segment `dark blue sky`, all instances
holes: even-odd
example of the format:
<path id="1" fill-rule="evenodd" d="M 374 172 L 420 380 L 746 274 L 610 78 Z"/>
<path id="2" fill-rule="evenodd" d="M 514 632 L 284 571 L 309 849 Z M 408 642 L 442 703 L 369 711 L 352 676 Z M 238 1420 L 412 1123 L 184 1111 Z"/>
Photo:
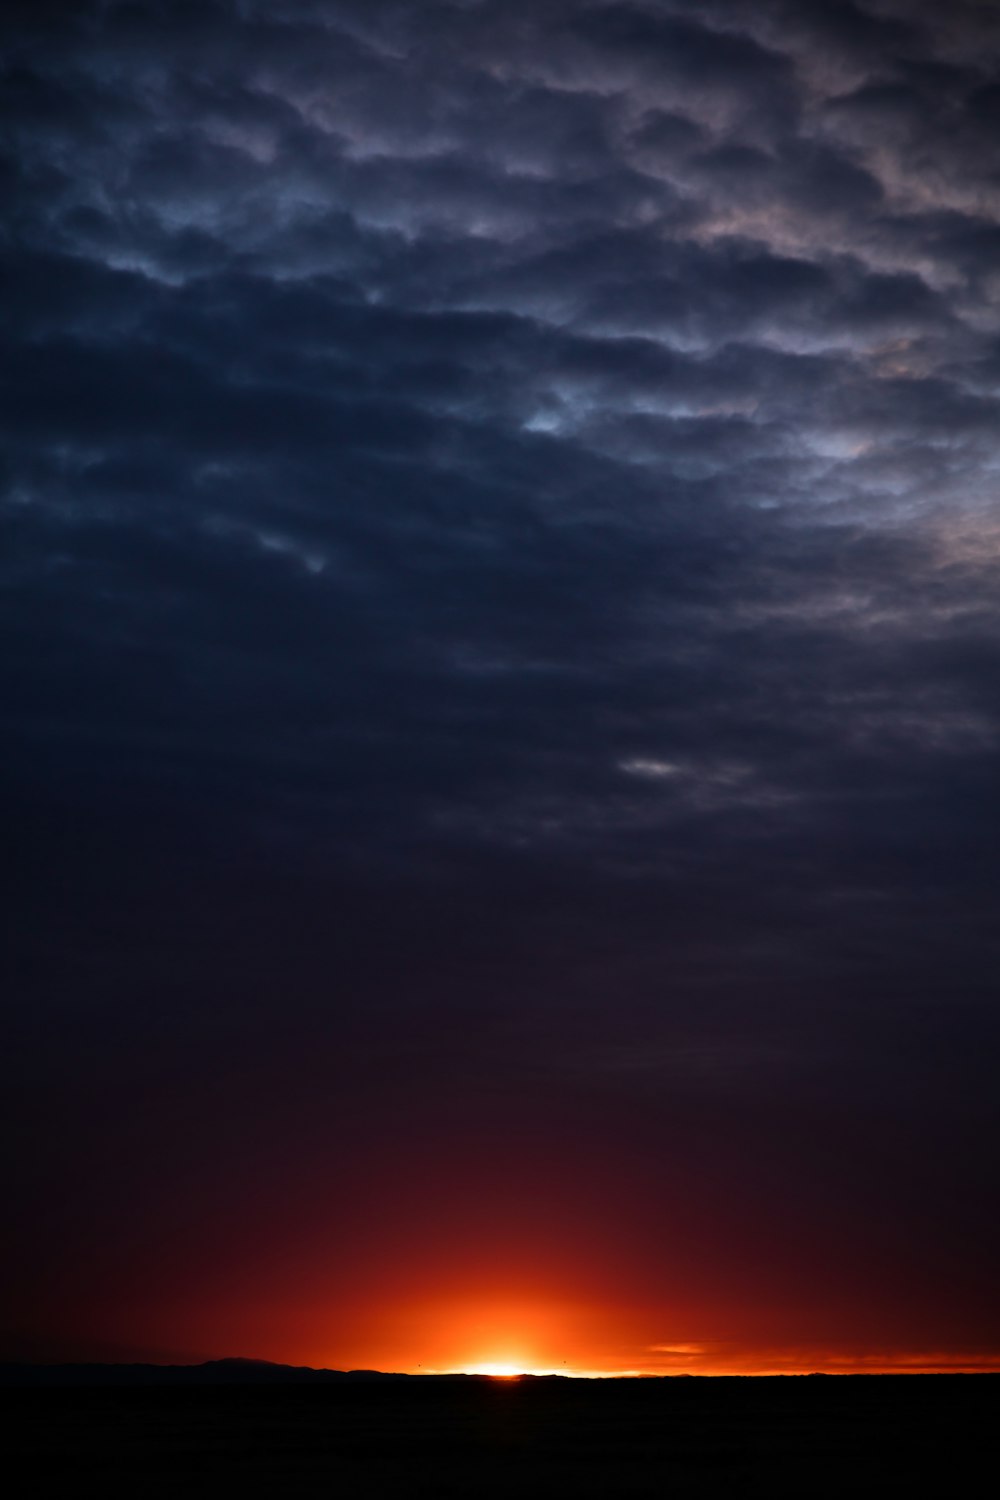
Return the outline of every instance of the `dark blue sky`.
<path id="1" fill-rule="evenodd" d="M 38 4 L 5 6 L 3 486 L 4 774 L 13 966 L 5 1065 L 14 1106 L 9 1350 L 298 1353 L 320 1349 L 280 1323 L 344 1315 L 338 1277 L 391 1239 L 400 1249 L 362 1308 L 418 1297 L 459 1262 L 489 1300 L 498 1222 L 545 1249 L 510 1252 L 535 1291 L 596 1225 L 621 1226 L 614 1253 L 575 1251 L 595 1305 L 628 1283 L 647 1318 L 600 1359 L 629 1368 L 682 1341 L 736 1359 L 763 1348 L 997 1357 L 995 1172 L 1000 781 L 1000 9 L 970 0 L 635 0 L 273 0 Z M 243 1333 L 210 1321 L 235 1256 L 246 1269 Z M 360 1314 L 352 1349 L 381 1351 Z M 677 1278 L 699 1293 L 677 1312 Z"/>

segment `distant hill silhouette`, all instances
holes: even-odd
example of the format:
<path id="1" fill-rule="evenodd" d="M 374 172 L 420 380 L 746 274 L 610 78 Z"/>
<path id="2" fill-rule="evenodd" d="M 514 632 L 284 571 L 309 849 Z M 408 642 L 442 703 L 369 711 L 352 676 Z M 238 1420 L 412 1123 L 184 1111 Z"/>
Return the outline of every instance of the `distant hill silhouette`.
<path id="1" fill-rule="evenodd" d="M 458 1373 L 417 1375 L 364 1369 L 344 1370 L 293 1366 L 250 1358 L 231 1357 L 190 1365 L 163 1365 L 147 1363 L 74 1363 L 54 1364 L 0 1363 L 0 1385 L 35 1386 L 73 1385 L 84 1386 L 217 1386 L 316 1385 L 352 1382 L 488 1382 L 494 1378 L 487 1375 Z M 567 1379 L 560 1375 L 542 1376 L 523 1375 L 515 1378 L 527 1381 L 550 1381 Z"/>

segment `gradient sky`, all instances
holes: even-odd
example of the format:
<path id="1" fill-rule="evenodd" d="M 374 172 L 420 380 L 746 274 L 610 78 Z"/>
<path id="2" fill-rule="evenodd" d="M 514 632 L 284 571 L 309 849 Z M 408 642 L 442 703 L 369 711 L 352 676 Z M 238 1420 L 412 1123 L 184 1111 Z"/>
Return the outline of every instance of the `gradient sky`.
<path id="1" fill-rule="evenodd" d="M 980 0 L 129 0 L 22 1 L 4 6 L 6 357 L 2 366 L 5 842 L 12 963 L 2 1068 L 11 1109 L 2 1353 L 31 1358 L 255 1356 L 335 1366 L 442 1369 L 496 1363 L 589 1371 L 1000 1366 L 996 1184 L 1000 852 L 1000 6 Z"/>

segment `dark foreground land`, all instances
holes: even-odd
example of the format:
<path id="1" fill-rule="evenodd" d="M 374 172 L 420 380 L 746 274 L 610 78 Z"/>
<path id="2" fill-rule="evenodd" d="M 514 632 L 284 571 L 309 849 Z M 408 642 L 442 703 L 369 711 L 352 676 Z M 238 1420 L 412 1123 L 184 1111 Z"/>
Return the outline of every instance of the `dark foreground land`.
<path id="1" fill-rule="evenodd" d="M 999 1375 L 577 1380 L 309 1379 L 217 1381 L 202 1376 L 159 1383 L 142 1375 L 78 1379 L 0 1371 L 5 1419 L 5 1473 L 24 1474 L 11 1494 L 254 1495 L 602 1496 L 973 1495 L 997 1478 Z"/>

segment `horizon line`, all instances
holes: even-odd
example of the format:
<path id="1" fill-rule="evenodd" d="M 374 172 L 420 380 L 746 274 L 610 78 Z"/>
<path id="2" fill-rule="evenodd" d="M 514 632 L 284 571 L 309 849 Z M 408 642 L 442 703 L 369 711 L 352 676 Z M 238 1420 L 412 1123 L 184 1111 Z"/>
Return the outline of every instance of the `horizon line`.
<path id="1" fill-rule="evenodd" d="M 643 1369 L 601 1370 L 540 1368 L 503 1371 L 454 1368 L 403 1370 L 299 1364 L 250 1356 L 217 1356 L 199 1360 L 175 1360 L 151 1358 L 110 1360 L 94 1359 L 37 1360 L 0 1358 L 0 1370 L 49 1371 L 97 1370 L 104 1371 L 207 1371 L 220 1366 L 247 1370 L 283 1372 L 322 1376 L 410 1380 L 431 1379 L 436 1380 L 459 1379 L 508 1383 L 526 1380 L 769 1379 L 783 1378 L 1000 1374 L 1000 1356 L 949 1363 L 890 1362 L 834 1368 L 804 1365 L 799 1368 L 762 1367 L 750 1369 Z"/>

